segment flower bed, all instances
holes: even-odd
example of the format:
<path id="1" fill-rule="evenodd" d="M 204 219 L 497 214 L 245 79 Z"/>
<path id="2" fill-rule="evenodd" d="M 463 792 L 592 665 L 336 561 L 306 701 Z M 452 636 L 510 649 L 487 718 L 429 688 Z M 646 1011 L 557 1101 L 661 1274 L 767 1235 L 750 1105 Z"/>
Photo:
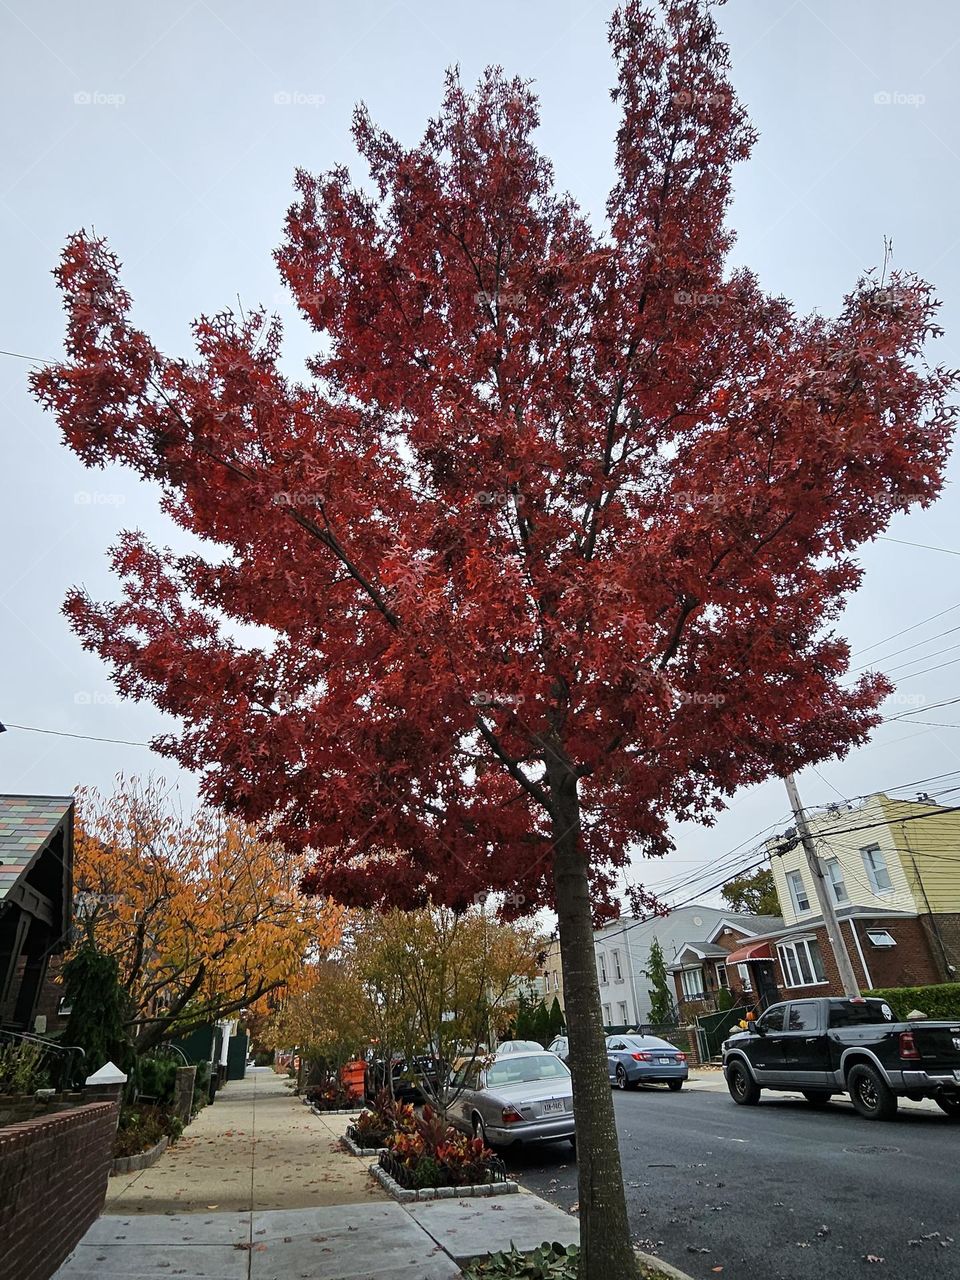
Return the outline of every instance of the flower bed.
<path id="1" fill-rule="evenodd" d="M 401 1203 L 429 1199 L 452 1199 L 460 1197 L 497 1196 L 510 1196 L 520 1190 L 518 1184 L 508 1179 L 506 1167 L 494 1156 L 486 1173 L 490 1180 L 479 1183 L 441 1187 L 410 1187 L 410 1170 L 406 1170 L 389 1149 L 385 1148 L 380 1153 L 378 1164 L 370 1166 L 370 1172 L 387 1193 Z M 394 1174 L 403 1179 L 402 1184 Z"/>
<path id="2" fill-rule="evenodd" d="M 134 1105 L 121 1110 L 113 1151 L 114 1160 L 139 1156 L 153 1151 L 164 1139 L 168 1142 L 175 1141 L 183 1131 L 183 1122 L 170 1109 L 149 1105 Z"/>
<path id="3" fill-rule="evenodd" d="M 304 1101 L 318 1112 L 342 1113 L 355 1111 L 359 1103 L 347 1092 L 340 1083 L 336 1082 L 323 1085 L 311 1085 L 305 1089 L 303 1095 Z"/>
<path id="4" fill-rule="evenodd" d="M 169 1137 L 165 1135 L 154 1146 L 135 1155 L 116 1157 L 112 1160 L 110 1176 L 149 1168 L 156 1162 L 167 1148 L 170 1141 Z"/>

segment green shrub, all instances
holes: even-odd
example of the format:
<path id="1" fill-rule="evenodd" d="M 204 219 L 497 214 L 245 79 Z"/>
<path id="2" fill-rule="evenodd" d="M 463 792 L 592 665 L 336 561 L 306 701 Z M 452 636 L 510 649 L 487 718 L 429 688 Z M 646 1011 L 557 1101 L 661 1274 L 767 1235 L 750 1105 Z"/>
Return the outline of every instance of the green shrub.
<path id="1" fill-rule="evenodd" d="M 903 1020 L 913 1010 L 919 1010 L 927 1014 L 931 1020 L 960 1020 L 960 982 L 928 986 L 876 989 L 864 992 L 865 997 L 882 999 L 890 1005 L 898 1019 Z"/>
<path id="2" fill-rule="evenodd" d="M 44 1052 L 41 1045 L 28 1041 L 0 1043 L 0 1093 L 23 1094 L 32 1094 L 38 1089 L 50 1086 L 49 1075 L 43 1063 Z"/>
<path id="3" fill-rule="evenodd" d="M 183 1131 L 183 1125 L 179 1118 L 165 1108 L 148 1105 L 137 1105 L 122 1108 L 113 1150 L 114 1158 L 140 1154 L 155 1146 L 165 1135 L 174 1143 Z"/>
<path id="4" fill-rule="evenodd" d="M 177 1064 L 173 1059 L 145 1057 L 137 1061 L 134 1072 L 138 1094 L 154 1100 L 158 1105 L 170 1105 L 173 1101 L 175 1092 Z"/>

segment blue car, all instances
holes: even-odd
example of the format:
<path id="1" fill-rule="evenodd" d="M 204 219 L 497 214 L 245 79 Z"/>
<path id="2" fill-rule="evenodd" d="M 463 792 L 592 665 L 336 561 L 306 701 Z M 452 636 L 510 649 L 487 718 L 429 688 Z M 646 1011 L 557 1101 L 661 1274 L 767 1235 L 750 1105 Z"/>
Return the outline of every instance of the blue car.
<path id="1" fill-rule="evenodd" d="M 635 1089 L 641 1084 L 665 1083 L 671 1091 L 679 1091 L 688 1076 L 686 1055 L 668 1042 L 658 1037 L 635 1034 L 624 1034 L 607 1036 L 608 1072 L 612 1084 L 621 1089 Z"/>

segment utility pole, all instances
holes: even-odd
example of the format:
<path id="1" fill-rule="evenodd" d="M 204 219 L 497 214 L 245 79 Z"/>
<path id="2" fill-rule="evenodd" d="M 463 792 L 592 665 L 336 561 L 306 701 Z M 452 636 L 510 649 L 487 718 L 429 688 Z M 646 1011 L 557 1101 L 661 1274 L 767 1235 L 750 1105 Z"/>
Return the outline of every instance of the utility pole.
<path id="1" fill-rule="evenodd" d="M 817 855 L 793 774 L 783 777 L 796 822 L 799 839 L 804 851 L 825 925 L 827 936 L 831 946 L 845 993 L 850 998 L 860 999 L 859 988 L 831 898 L 828 891 L 821 863 Z"/>

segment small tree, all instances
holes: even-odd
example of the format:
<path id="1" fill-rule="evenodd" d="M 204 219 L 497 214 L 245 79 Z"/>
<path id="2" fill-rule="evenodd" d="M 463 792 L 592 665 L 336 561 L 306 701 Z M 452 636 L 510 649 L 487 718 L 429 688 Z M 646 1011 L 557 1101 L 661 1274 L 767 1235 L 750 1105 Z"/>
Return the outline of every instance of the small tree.
<path id="1" fill-rule="evenodd" d="M 669 988 L 668 978 L 662 949 L 658 940 L 654 939 L 650 949 L 649 967 L 643 971 L 653 984 L 652 989 L 648 992 L 651 1003 L 650 1022 L 657 1026 L 669 1024 L 673 1017 L 674 1001 Z"/>
<path id="2" fill-rule="evenodd" d="M 777 916 L 781 915 L 782 911 L 776 891 L 772 870 L 768 868 L 761 868 L 752 874 L 738 876 L 727 882 L 721 889 L 721 895 L 733 912 Z"/>
<path id="3" fill-rule="evenodd" d="M 117 959 L 100 951 L 91 943 L 87 942 L 79 947 L 64 964 L 62 971 L 64 994 L 71 1011 L 62 1038 L 62 1044 L 83 1048 L 84 1058 L 74 1066 L 78 1082 L 110 1061 L 129 1074 L 135 1058 L 128 1034 L 131 1008 L 129 996 L 121 985 Z"/>

